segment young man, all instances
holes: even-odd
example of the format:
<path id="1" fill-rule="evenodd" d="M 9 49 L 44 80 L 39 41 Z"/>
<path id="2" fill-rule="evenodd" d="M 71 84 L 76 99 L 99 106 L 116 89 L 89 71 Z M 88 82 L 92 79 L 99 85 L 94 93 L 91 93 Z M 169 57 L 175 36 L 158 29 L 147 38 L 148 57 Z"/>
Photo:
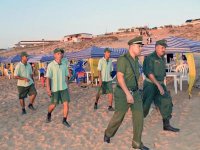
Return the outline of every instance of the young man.
<path id="1" fill-rule="evenodd" d="M 67 121 L 67 117 L 68 115 L 70 98 L 68 89 L 67 82 L 68 70 L 66 65 L 67 64 L 62 61 L 63 56 L 62 51 L 63 53 L 63 50 L 59 48 L 58 48 L 54 50 L 54 61 L 53 61 L 48 65 L 47 70 L 46 79 L 47 77 L 47 92 L 50 97 L 51 101 L 51 103 L 49 107 L 48 108 L 47 120 L 46 121 L 47 123 L 51 122 L 51 114 L 54 109 L 59 102 L 61 102 L 63 105 L 63 120 L 62 122 L 64 126 L 70 127 L 70 125 Z"/>
<path id="2" fill-rule="evenodd" d="M 127 111 L 130 108 L 132 112 L 133 128 L 133 134 L 132 147 L 135 148 L 143 150 L 147 150 L 150 149 L 143 145 L 141 139 L 143 127 L 143 114 L 142 99 L 139 93 L 137 84 L 136 79 L 136 77 L 138 81 L 139 75 L 139 66 L 138 57 L 136 56 L 140 55 L 142 42 L 142 37 L 135 37 L 135 38 L 131 40 L 128 42 L 129 48 L 129 52 L 126 54 L 120 57 L 117 61 L 117 82 L 118 82 L 114 92 L 115 106 L 115 111 L 113 117 L 112 117 L 106 130 L 105 129 L 104 142 L 110 143 L 110 138 L 114 136 L 121 124 Z M 133 73 L 132 66 L 134 66 L 134 71 Z"/>
<path id="3" fill-rule="evenodd" d="M 113 69 L 112 64 L 112 60 L 110 58 L 110 52 L 111 52 L 107 47 L 104 51 L 104 57 L 99 60 L 98 64 L 98 68 L 99 82 L 99 86 L 98 91 L 96 95 L 96 100 L 94 105 L 94 109 L 97 109 L 98 107 L 98 101 L 100 97 L 101 92 L 102 90 L 102 94 L 108 94 L 109 103 L 108 110 L 110 111 L 114 111 L 114 108 L 112 106 L 113 99 L 113 95 L 112 80 L 111 73 Z"/>
<path id="4" fill-rule="evenodd" d="M 15 69 L 14 74 L 15 79 L 18 79 L 17 86 L 19 94 L 19 98 L 22 109 L 22 114 L 26 114 L 25 103 L 25 101 L 24 101 L 27 96 L 28 94 L 30 98 L 30 102 L 28 106 L 30 110 L 35 110 L 35 107 L 34 109 L 33 104 L 37 94 L 34 84 L 32 68 L 30 64 L 28 63 L 27 62 L 28 58 L 28 54 L 26 52 L 22 52 L 21 55 L 21 62 L 18 63 Z"/>
<path id="5" fill-rule="evenodd" d="M 143 87 L 144 89 L 143 101 L 144 117 L 146 117 L 147 116 L 152 102 L 154 101 L 154 103 L 159 109 L 163 119 L 163 129 L 169 131 L 175 132 L 179 132 L 179 129 L 171 126 L 169 121 L 171 118 L 173 104 L 172 103 L 172 99 L 164 83 L 164 79 L 166 75 L 166 72 L 165 67 L 166 69 L 165 61 L 164 57 L 167 44 L 165 40 L 159 40 L 158 42 L 157 40 L 155 47 L 155 51 L 145 58 L 143 65 L 143 70 L 146 77 Z"/>

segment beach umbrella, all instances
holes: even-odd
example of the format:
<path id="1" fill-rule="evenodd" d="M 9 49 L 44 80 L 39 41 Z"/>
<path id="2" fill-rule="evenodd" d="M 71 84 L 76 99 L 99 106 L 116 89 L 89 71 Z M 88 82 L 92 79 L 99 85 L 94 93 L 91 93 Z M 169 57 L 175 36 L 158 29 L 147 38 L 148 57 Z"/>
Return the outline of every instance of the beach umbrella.
<path id="1" fill-rule="evenodd" d="M 0 57 L 0 63 L 5 59 L 7 58 L 4 57 Z"/>

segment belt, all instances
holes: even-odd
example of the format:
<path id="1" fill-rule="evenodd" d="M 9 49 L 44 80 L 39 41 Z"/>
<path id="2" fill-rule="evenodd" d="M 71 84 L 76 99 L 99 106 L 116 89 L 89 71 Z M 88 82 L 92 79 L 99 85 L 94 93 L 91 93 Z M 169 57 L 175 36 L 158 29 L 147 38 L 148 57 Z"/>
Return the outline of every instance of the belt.
<path id="1" fill-rule="evenodd" d="M 133 88 L 127 87 L 129 91 L 135 92 L 139 90 L 138 89 L 137 87 Z M 116 86 L 121 89 L 123 89 L 118 85 Z"/>

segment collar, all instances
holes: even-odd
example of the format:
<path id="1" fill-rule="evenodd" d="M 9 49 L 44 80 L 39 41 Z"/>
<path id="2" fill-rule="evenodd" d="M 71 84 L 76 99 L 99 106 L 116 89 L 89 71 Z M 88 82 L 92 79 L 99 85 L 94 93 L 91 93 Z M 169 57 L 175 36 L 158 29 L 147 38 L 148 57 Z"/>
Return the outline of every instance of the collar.
<path id="1" fill-rule="evenodd" d="M 27 66 L 28 62 L 25 64 L 21 62 L 23 61 L 20 61 L 21 66 L 22 65 Z"/>
<path id="2" fill-rule="evenodd" d="M 155 50 L 153 53 L 153 57 L 154 56 L 158 59 L 163 59 L 165 57 L 163 56 L 159 57 L 156 52 Z"/>
<path id="3" fill-rule="evenodd" d="M 107 61 L 105 58 L 105 57 L 102 58 L 106 61 Z M 110 57 L 108 60 L 109 63 L 110 59 Z"/>
<path id="4" fill-rule="evenodd" d="M 59 64 L 54 60 L 53 62 L 57 65 L 62 65 L 62 59 L 60 64 Z"/>
<path id="5" fill-rule="evenodd" d="M 138 58 L 137 56 L 135 56 L 135 60 L 130 54 L 130 52 L 129 52 L 124 55 L 126 55 L 135 61 L 136 60 L 137 62 Z"/>

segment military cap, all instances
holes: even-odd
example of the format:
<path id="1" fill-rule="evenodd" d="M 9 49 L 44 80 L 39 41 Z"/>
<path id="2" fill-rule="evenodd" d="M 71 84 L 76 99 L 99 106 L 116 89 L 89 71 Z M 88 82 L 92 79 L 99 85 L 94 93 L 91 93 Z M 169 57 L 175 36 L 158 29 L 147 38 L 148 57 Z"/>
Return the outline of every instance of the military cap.
<path id="1" fill-rule="evenodd" d="M 54 54 L 59 52 L 64 53 L 64 50 L 59 48 L 57 48 L 53 51 L 54 53 Z"/>
<path id="2" fill-rule="evenodd" d="M 139 37 L 136 37 L 128 41 L 128 45 L 137 44 L 143 45 L 142 40 L 143 42 L 143 40 L 142 36 L 137 36 Z"/>
<path id="3" fill-rule="evenodd" d="M 156 45 L 154 46 L 160 45 L 166 47 L 164 48 L 168 47 L 167 42 L 167 41 L 163 39 L 163 40 L 156 41 Z"/>
<path id="4" fill-rule="evenodd" d="M 112 51 L 108 48 L 106 48 L 105 47 L 104 52 L 110 52 Z"/>
<path id="5" fill-rule="evenodd" d="M 25 52 L 21 52 L 20 56 L 23 57 L 24 56 L 28 57 L 28 54 Z"/>

